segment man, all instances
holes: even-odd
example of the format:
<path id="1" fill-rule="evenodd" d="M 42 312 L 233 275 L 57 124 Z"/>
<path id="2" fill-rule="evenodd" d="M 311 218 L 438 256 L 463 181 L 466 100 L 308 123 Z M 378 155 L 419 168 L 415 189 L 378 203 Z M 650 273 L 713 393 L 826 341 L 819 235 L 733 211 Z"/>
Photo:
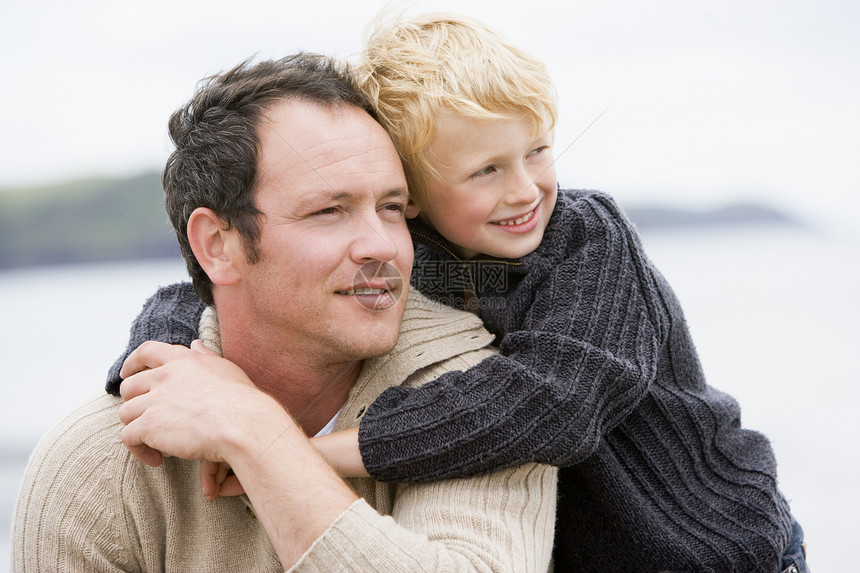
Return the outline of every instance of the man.
<path id="1" fill-rule="evenodd" d="M 432 304 L 417 293 L 407 293 L 413 254 L 403 215 L 408 196 L 398 155 L 364 99 L 333 64 L 322 57 L 301 55 L 274 62 L 245 64 L 209 80 L 169 122 L 175 149 L 164 173 L 165 200 L 198 295 L 209 305 L 198 326 L 204 343 L 230 360 L 200 350 L 149 342 L 126 362 L 123 400 L 107 395 L 79 408 L 40 442 L 28 468 L 14 517 L 14 569 L 115 571 L 296 570 L 428 571 L 482 569 L 520 571 L 547 569 L 551 550 L 556 470 L 533 464 L 478 478 L 399 486 L 358 479 L 346 484 L 312 447 L 307 437 L 326 429 L 356 427 L 367 405 L 388 386 L 427 383 L 447 371 L 468 368 L 487 356 L 490 337 L 475 317 Z M 195 459 L 229 463 L 248 496 L 207 500 L 201 491 Z"/>

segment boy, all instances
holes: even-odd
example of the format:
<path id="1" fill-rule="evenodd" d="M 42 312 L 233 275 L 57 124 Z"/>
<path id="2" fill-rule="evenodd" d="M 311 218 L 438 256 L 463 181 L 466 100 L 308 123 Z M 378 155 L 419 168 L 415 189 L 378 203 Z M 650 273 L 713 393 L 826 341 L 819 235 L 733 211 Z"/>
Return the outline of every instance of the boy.
<path id="1" fill-rule="evenodd" d="M 403 162 L 412 199 L 407 212 L 416 252 L 412 283 L 425 294 L 453 306 L 477 311 L 499 343 L 500 354 L 465 372 L 453 372 L 420 389 L 391 388 L 367 408 L 357 432 L 362 464 L 373 478 L 394 482 L 422 481 L 470 475 L 532 460 L 562 466 L 554 558 L 556 571 L 774 571 L 805 566 L 800 548 L 802 533 L 777 487 L 774 456 L 764 436 L 741 428 L 737 402 L 706 385 L 680 306 L 666 282 L 645 256 L 635 230 L 610 197 L 591 191 L 558 191 L 550 148 L 556 115 L 552 86 L 544 66 L 486 27 L 463 18 L 431 15 L 380 28 L 370 39 L 355 80 L 370 97 Z M 171 343 L 190 343 L 200 303 L 154 302 L 143 313 L 166 313 L 175 324 L 187 323 L 184 335 L 161 338 Z"/>

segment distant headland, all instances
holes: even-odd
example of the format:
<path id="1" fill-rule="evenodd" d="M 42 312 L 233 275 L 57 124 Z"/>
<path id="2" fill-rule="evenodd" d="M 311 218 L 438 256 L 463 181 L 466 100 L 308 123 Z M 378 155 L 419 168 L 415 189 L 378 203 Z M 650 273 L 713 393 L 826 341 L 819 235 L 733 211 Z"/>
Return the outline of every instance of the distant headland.
<path id="1" fill-rule="evenodd" d="M 178 246 L 164 210 L 159 172 L 147 172 L 136 176 L 124 178 L 97 178 L 77 180 L 57 185 L 0 190 L 0 269 L 59 264 L 179 257 Z M 643 233 L 659 230 L 685 230 L 756 224 L 800 226 L 800 222 L 789 215 L 766 205 L 751 204 L 731 204 L 708 210 L 695 210 L 653 205 L 623 205 L 626 213 Z"/>

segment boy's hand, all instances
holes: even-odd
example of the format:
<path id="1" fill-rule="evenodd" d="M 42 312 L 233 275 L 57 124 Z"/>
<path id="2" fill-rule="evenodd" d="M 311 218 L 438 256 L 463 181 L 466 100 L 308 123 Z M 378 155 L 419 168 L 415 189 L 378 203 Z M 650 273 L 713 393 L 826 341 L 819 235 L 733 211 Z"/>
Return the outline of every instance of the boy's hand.
<path id="1" fill-rule="evenodd" d="M 236 475 L 232 473 L 230 466 L 224 462 L 212 462 L 204 460 L 200 462 L 200 479 L 204 494 L 210 501 L 215 499 L 219 496 L 233 496 L 245 494 L 244 490 Z"/>

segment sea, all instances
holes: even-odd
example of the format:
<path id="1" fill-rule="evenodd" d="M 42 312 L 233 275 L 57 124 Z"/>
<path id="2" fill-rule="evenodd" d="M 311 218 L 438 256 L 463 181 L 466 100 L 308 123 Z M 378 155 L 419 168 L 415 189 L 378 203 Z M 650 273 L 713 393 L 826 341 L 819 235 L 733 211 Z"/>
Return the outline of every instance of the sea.
<path id="1" fill-rule="evenodd" d="M 764 432 L 771 440 L 778 459 L 781 488 L 806 533 L 810 567 L 816 571 L 846 571 L 853 567 L 860 501 L 856 480 L 860 472 L 860 427 L 856 422 L 860 391 L 860 238 L 819 229 L 775 225 L 755 226 L 746 225 L 690 230 L 649 230 L 642 236 L 646 252 L 672 285 L 681 301 L 710 384 L 733 395 L 742 404 L 742 425 Z M 8 567 L 11 550 L 10 527 L 18 488 L 29 454 L 41 435 L 74 406 L 102 392 L 107 370 L 126 345 L 129 324 L 156 287 L 187 279 L 183 263 L 179 259 L 45 267 L 0 271 L 0 502 L 0 572 Z"/>

